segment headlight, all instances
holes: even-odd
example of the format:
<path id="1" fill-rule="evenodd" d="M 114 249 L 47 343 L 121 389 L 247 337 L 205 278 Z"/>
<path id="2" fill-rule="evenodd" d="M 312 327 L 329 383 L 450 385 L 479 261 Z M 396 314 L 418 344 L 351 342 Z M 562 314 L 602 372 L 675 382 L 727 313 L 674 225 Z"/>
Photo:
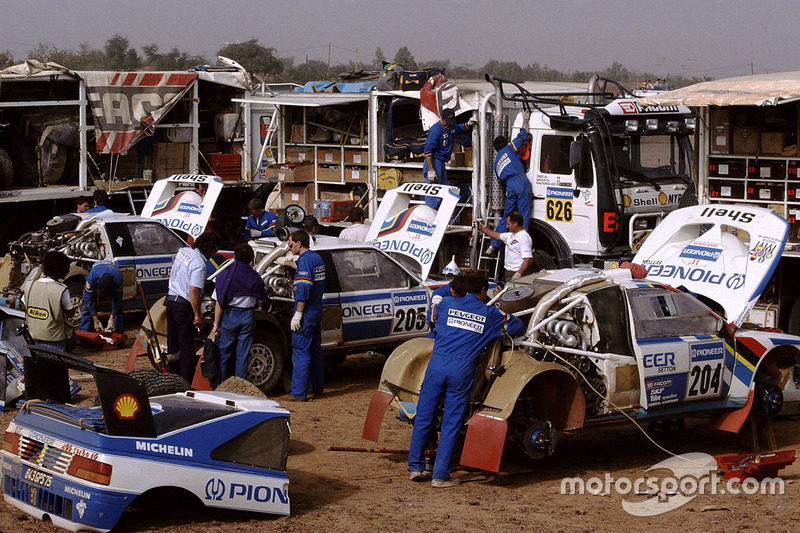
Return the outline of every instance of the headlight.
<path id="1" fill-rule="evenodd" d="M 650 131 L 653 131 L 658 129 L 658 119 L 647 119 L 646 122 L 646 129 Z"/>
<path id="2" fill-rule="evenodd" d="M 685 126 L 687 130 L 692 131 L 694 131 L 696 127 L 696 119 L 694 118 L 687 118 L 685 122 Z"/>
<path id="3" fill-rule="evenodd" d="M 638 129 L 638 124 L 639 124 L 637 120 L 626 120 L 625 123 L 625 128 L 627 132 L 636 132 Z"/>
<path id="4" fill-rule="evenodd" d="M 667 131 L 671 133 L 674 133 L 678 131 L 680 126 L 679 122 L 675 121 L 668 121 L 666 127 Z"/>

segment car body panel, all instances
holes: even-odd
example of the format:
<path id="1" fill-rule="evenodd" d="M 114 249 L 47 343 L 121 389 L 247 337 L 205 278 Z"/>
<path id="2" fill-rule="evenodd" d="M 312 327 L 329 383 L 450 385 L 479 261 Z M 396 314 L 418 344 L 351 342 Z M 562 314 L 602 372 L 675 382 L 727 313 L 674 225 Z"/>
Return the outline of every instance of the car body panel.
<path id="1" fill-rule="evenodd" d="M 192 239 L 197 238 L 204 230 L 210 218 L 216 202 L 223 187 L 221 179 L 214 176 L 195 174 L 177 174 L 155 182 L 142 211 L 142 216 L 157 220 L 167 227 L 189 234 Z M 200 196 L 192 191 L 188 190 L 181 192 L 182 188 L 190 188 L 200 184 L 206 185 L 208 188 L 204 197 Z"/>

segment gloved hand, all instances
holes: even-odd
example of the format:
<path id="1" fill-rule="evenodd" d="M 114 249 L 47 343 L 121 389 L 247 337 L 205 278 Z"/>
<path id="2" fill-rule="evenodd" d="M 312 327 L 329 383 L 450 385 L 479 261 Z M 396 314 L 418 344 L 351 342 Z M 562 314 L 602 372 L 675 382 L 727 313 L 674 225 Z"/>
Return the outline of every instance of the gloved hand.
<path id="1" fill-rule="evenodd" d="M 435 169 L 432 168 L 428 170 L 428 175 L 427 173 L 428 181 L 431 183 L 436 183 L 438 178 L 437 174 L 435 170 Z"/>
<path id="2" fill-rule="evenodd" d="M 96 315 L 92 319 L 94 328 L 97 333 L 104 331 L 104 329 L 100 320 Z"/>
<path id="3" fill-rule="evenodd" d="M 250 234 L 251 238 L 255 238 L 253 239 L 259 238 L 263 235 L 262 234 L 261 230 L 255 229 L 250 229 Z"/>
<path id="4" fill-rule="evenodd" d="M 478 122 L 477 119 L 478 118 L 472 117 L 467 121 L 466 126 L 471 128 L 472 127 Z"/>
<path id="5" fill-rule="evenodd" d="M 510 280 L 513 281 L 523 276 L 522 275 L 520 272 L 515 272 Z"/>
<path id="6" fill-rule="evenodd" d="M 294 332 L 298 331 L 301 327 L 301 323 L 303 312 L 301 311 L 296 311 L 293 316 L 291 320 L 291 330 Z"/>
<path id="7" fill-rule="evenodd" d="M 112 313 L 109 317 L 109 319 L 106 327 L 106 331 L 113 332 L 111 333 L 115 332 L 115 317 Z"/>
<path id="8" fill-rule="evenodd" d="M 527 110 L 527 109 L 523 111 L 523 118 L 525 121 L 529 121 L 531 114 L 530 110 Z"/>

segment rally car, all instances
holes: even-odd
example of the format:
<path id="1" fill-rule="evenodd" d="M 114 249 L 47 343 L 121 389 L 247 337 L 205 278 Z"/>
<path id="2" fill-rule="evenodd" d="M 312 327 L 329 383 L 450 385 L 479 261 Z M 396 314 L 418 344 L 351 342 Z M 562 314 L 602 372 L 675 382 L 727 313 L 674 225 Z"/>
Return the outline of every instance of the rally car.
<path id="1" fill-rule="evenodd" d="M 711 427 L 737 433 L 748 416 L 763 417 L 800 412 L 800 338 L 774 331 L 760 331 L 743 327 L 748 313 L 774 269 L 785 243 L 789 223 L 766 209 L 723 205 L 686 208 L 669 215 L 644 243 L 634 260 L 646 274 L 646 279 L 633 278 L 630 270 L 568 269 L 542 272 L 514 281 L 499 299 L 501 309 L 530 318 L 526 336 L 513 340 L 513 349 L 502 351 L 497 343 L 483 358 L 474 382 L 461 464 L 496 472 L 506 440 L 536 459 L 553 453 L 560 432 L 632 419 L 646 421 L 708 415 Z M 433 343 L 428 339 L 418 339 L 401 345 L 386 362 L 378 389 L 373 395 L 363 432 L 364 439 L 377 440 L 384 411 L 391 402 L 408 418 L 412 418 Z"/>
<path id="2" fill-rule="evenodd" d="M 157 489 L 170 489 L 188 493 L 208 507 L 285 515 L 290 511 L 286 465 L 289 443 L 289 413 L 273 401 L 233 393 L 192 391 L 148 398 L 145 385 L 132 377 L 94 364 L 90 361 L 56 350 L 33 346 L 25 369 L 28 400 L 4 433 L 0 462 L 1 486 L 5 501 L 29 514 L 70 530 L 110 531 L 133 499 Z M 94 375 L 101 407 L 89 408 L 67 404 L 67 368 Z"/>

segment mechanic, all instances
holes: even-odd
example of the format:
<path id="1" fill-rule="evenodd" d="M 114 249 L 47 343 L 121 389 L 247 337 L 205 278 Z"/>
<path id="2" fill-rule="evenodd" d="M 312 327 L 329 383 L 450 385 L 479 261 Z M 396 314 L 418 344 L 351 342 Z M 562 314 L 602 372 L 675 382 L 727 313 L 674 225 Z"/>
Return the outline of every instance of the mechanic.
<path id="1" fill-rule="evenodd" d="M 477 229 L 493 239 L 504 242 L 507 246 L 504 259 L 505 281 L 514 280 L 528 273 L 533 264 L 533 248 L 532 239 L 523 226 L 524 221 L 522 215 L 516 212 L 512 212 L 505 216 L 505 220 L 508 231 L 501 234 L 484 226 L 479 220 L 477 224 Z"/>
<path id="2" fill-rule="evenodd" d="M 349 209 L 347 218 L 344 220 L 353 224 L 340 232 L 339 238 L 344 239 L 365 242 L 370 227 L 364 223 L 365 217 L 364 211 L 362 208 L 354 206 Z"/>
<path id="3" fill-rule="evenodd" d="M 516 336 L 524 333 L 525 327 L 519 318 L 504 313 L 495 307 L 484 304 L 478 297 L 488 289 L 488 282 L 484 276 L 459 275 L 450 284 L 455 297 L 443 299 L 436 307 L 429 310 L 430 320 L 434 322 L 437 334 L 421 389 L 414 422 L 408 461 L 411 481 L 421 481 L 426 479 L 424 449 L 434 434 L 434 422 L 439 406 L 444 403 L 441 431 L 432 476 L 432 486 L 437 489 L 459 485 L 459 479 L 450 478 L 451 462 L 458 434 L 465 416 L 472 384 L 481 351 L 492 340 L 502 335 Z"/>
<path id="4" fill-rule="evenodd" d="M 448 184 L 445 165 L 450 159 L 453 147 L 453 137 L 457 137 L 463 146 L 471 146 L 471 137 L 469 133 L 470 129 L 477 121 L 474 117 L 469 119 L 466 125 L 455 123 L 455 112 L 451 107 L 442 111 L 440 120 L 431 127 L 427 134 L 424 150 L 424 161 L 423 172 L 426 183 L 439 183 L 444 185 Z M 434 209 L 438 209 L 442 199 L 435 197 L 426 197 L 425 204 Z"/>
<path id="5" fill-rule="evenodd" d="M 250 215 L 246 221 L 245 230 L 245 237 L 246 241 L 263 237 L 273 236 L 277 216 L 269 211 L 265 211 L 263 202 L 257 198 L 253 198 L 248 203 L 247 207 Z"/>
<path id="6" fill-rule="evenodd" d="M 93 193 L 92 197 L 94 203 L 94 207 L 84 212 L 90 214 L 97 214 L 102 213 L 107 211 L 110 212 L 110 208 L 108 207 L 109 199 L 109 195 L 104 191 L 100 189 L 96 189 Z"/>
<path id="7" fill-rule="evenodd" d="M 181 248 L 176 255 L 170 274 L 168 295 L 165 302 L 167 325 L 167 352 L 173 356 L 168 356 L 169 364 L 169 371 L 180 375 L 191 385 L 195 369 L 195 350 L 194 341 L 195 335 L 203 323 L 200 306 L 206 278 L 206 261 L 217 252 L 221 245 L 221 237 L 216 233 L 202 233 L 190 247 Z M 178 361 L 174 361 L 174 354 L 179 354 Z"/>
<path id="8" fill-rule="evenodd" d="M 520 149 L 528 137 L 530 111 L 526 109 L 523 113 L 523 122 L 521 130 L 515 139 L 509 143 L 507 137 L 502 135 L 495 138 L 493 142 L 494 148 L 497 152 L 494 167 L 495 174 L 500 182 L 505 184 L 505 201 L 503 218 L 496 228 L 497 232 L 501 234 L 507 231 L 506 217 L 512 212 L 518 212 L 523 216 L 523 230 L 528 231 L 532 202 L 532 186 L 525 173 L 524 167 L 520 157 Z M 495 257 L 502 243 L 498 240 L 492 240 L 485 254 L 491 257 Z"/>
<path id="9" fill-rule="evenodd" d="M 101 261 L 94 264 L 87 276 L 83 292 L 83 305 L 79 330 L 102 332 L 104 329 L 120 333 L 124 333 L 124 314 L 122 310 L 123 288 L 123 278 L 115 264 L 111 261 Z M 107 327 L 104 328 L 98 316 L 97 307 L 98 301 L 106 301 L 110 299 L 111 303 L 110 315 Z"/>
<path id="10" fill-rule="evenodd" d="M 315 216 L 311 215 L 307 215 L 303 221 L 303 229 L 316 241 L 315 235 L 319 234 L 320 228 L 319 222 Z"/>
<path id="11" fill-rule="evenodd" d="M 83 196 L 76 199 L 75 203 L 76 207 L 76 213 L 79 214 L 86 212 L 90 207 L 92 200 L 90 197 Z"/>
<path id="12" fill-rule="evenodd" d="M 324 362 L 321 341 L 322 300 L 325 288 L 325 268 L 322 258 L 316 253 L 310 250 L 310 236 L 305 230 L 295 230 L 288 239 L 289 251 L 298 257 L 295 264 L 289 259 L 283 259 L 279 264 L 296 268 L 294 291 L 295 309 L 291 322 L 293 352 L 292 357 L 293 367 L 289 400 L 306 401 L 309 393 L 315 397 L 321 396 L 324 388 Z"/>
<path id="13" fill-rule="evenodd" d="M 72 330 L 66 321 L 76 314 L 67 286 L 61 282 L 69 273 L 71 261 L 64 253 L 57 251 L 48 251 L 42 259 L 42 277 L 33 282 L 24 298 L 26 306 L 26 323 L 30 334 L 36 344 L 65 351 L 67 342 L 72 335 Z"/>
<path id="14" fill-rule="evenodd" d="M 255 309 L 263 304 L 269 305 L 269 297 L 261 277 L 251 266 L 254 260 L 253 248 L 247 244 L 240 244 L 234 250 L 234 262 L 215 278 L 215 290 L 212 296 L 216 303 L 212 334 L 219 339 L 221 381 L 233 375 L 246 380 L 248 357 L 256 328 Z M 232 358 L 235 363 L 233 374 L 230 369 Z"/>

